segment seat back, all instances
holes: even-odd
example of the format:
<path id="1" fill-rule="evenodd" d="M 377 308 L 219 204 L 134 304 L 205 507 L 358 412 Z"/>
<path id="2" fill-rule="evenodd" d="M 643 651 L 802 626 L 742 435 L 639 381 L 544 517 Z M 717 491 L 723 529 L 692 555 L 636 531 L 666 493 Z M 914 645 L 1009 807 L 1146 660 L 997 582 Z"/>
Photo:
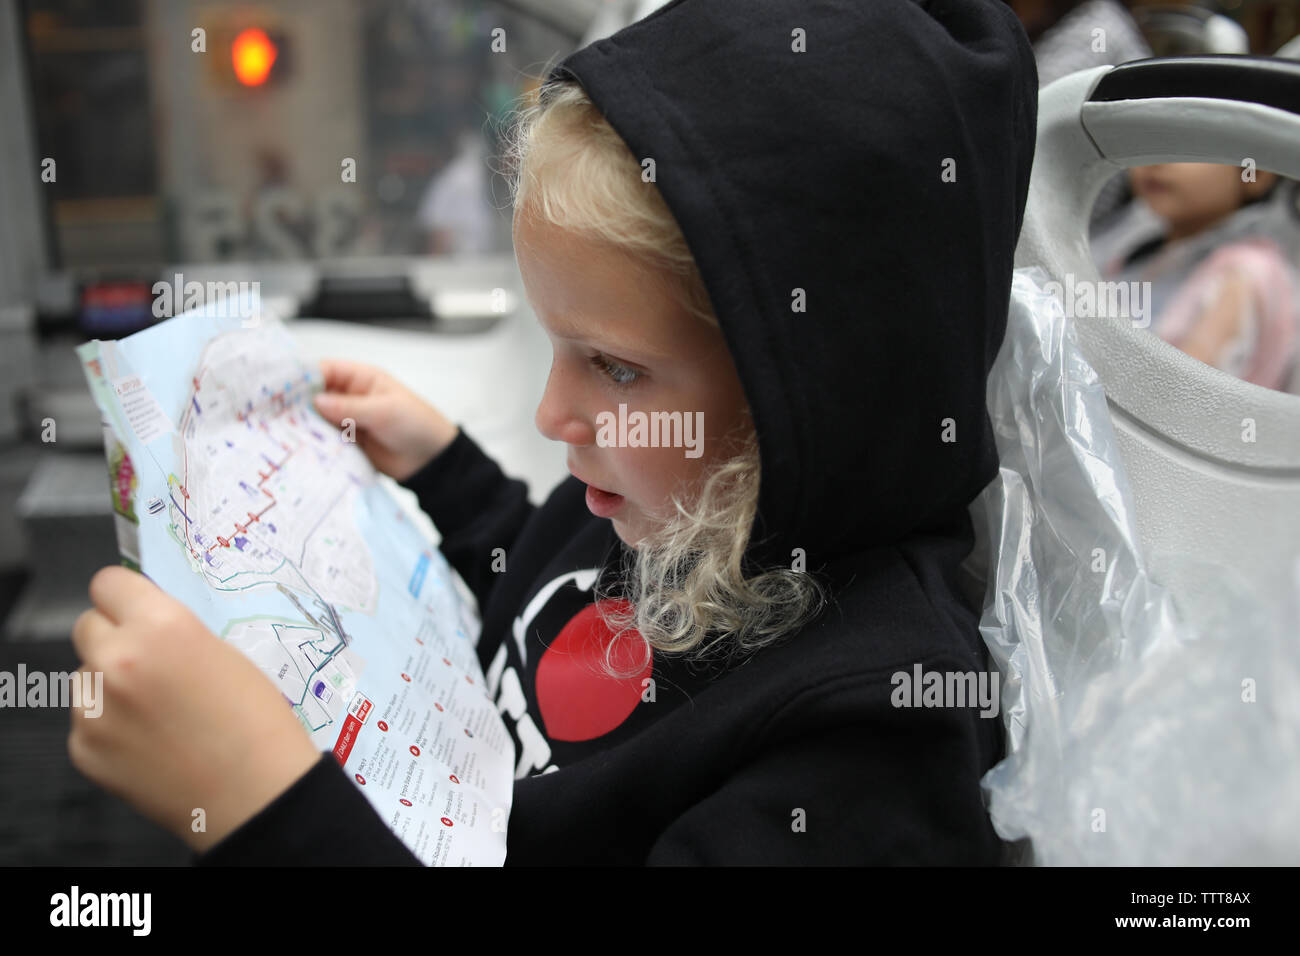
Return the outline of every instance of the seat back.
<path id="1" fill-rule="evenodd" d="M 1121 456 L 1133 489 L 1139 544 L 1151 571 L 1179 600 L 1194 597 L 1205 581 L 1180 572 L 1186 563 L 1165 556 L 1197 556 L 1234 571 L 1264 594 L 1294 587 L 1288 576 L 1300 549 L 1300 397 L 1251 385 L 1190 358 L 1152 334 L 1130 306 L 1116 315 L 1100 307 L 1112 284 L 1102 283 L 1089 249 L 1087 226 L 1093 202 L 1103 183 L 1123 167 L 1170 162 L 1207 162 L 1240 165 L 1249 157 L 1261 169 L 1300 179 L 1300 63 L 1239 55 L 1146 60 L 1083 71 L 1057 81 L 1041 91 L 1037 151 L 1015 266 L 1040 266 L 1068 291 L 1092 287 L 1094 315 L 1073 314 L 1080 349 L 1104 386 Z"/>

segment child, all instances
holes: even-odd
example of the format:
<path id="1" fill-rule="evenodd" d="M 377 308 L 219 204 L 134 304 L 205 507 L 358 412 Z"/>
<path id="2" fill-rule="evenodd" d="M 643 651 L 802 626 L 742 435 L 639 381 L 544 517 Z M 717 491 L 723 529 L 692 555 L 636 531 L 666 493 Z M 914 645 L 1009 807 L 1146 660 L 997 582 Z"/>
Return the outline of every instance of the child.
<path id="1" fill-rule="evenodd" d="M 1300 330 L 1300 283 L 1282 248 L 1268 234 L 1275 211 L 1270 201 L 1280 179 L 1271 172 L 1259 171 L 1247 181 L 1238 166 L 1201 163 L 1173 163 L 1131 168 L 1129 173 L 1134 192 L 1165 224 L 1164 234 L 1105 265 L 1106 278 L 1150 283 L 1149 311 L 1152 331 L 1187 354 L 1236 377 L 1267 388 L 1286 390 L 1296 359 L 1296 345 Z"/>
<path id="2" fill-rule="evenodd" d="M 997 473 L 984 385 L 1004 330 L 1012 263 L 1033 155 L 1037 87 L 1031 51 L 1019 23 L 999 0 L 846 0 L 809 6 L 798 0 L 675 0 L 643 20 L 571 55 L 555 69 L 516 131 L 514 239 L 526 293 L 553 346 L 551 373 L 535 422 L 545 436 L 566 443 L 572 474 L 536 509 L 465 432 L 376 368 L 327 361 L 323 416 L 355 418 L 362 446 L 376 466 L 414 490 L 443 535 L 442 550 L 477 596 L 483 613 L 479 657 L 518 754 L 507 864 L 860 863 L 999 863 L 1002 847 L 983 808 L 978 780 L 1001 756 L 1001 722 L 974 702 L 926 694 L 909 683 L 923 673 L 970 680 L 988 667 L 974 612 L 958 597 L 957 568 L 973 544 L 967 504 Z M 207 836 L 191 836 L 183 813 L 201 791 L 172 771 L 176 806 L 147 808 L 200 851 L 197 863 L 417 863 L 328 753 L 312 762 L 286 728 L 284 710 L 256 698 L 256 720 L 210 699 L 182 706 L 219 708 L 238 740 L 274 721 L 287 769 L 273 773 L 270 744 L 258 748 L 256 795 L 229 794 Z M 611 444 L 601 422 L 622 410 L 672 412 L 703 425 L 698 449 Z M 237 777 L 234 754 L 213 751 L 204 765 L 211 781 Z M 114 788 L 131 786 L 131 776 L 88 758 Z M 220 668 L 256 692 L 246 668 L 223 656 Z M 491 569 L 497 548 L 507 555 L 505 574 Z"/>

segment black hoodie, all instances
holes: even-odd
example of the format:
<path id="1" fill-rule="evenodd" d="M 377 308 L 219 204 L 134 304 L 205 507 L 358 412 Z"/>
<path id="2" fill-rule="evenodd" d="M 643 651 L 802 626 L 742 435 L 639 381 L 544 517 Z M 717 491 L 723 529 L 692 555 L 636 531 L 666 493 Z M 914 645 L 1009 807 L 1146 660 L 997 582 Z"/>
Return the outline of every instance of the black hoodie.
<path id="1" fill-rule="evenodd" d="M 988 667 L 975 613 L 959 597 L 955 574 L 972 541 L 966 506 L 995 475 L 997 459 L 985 405 L 986 376 L 1003 337 L 1012 265 L 1033 155 L 1037 100 L 1035 63 L 1021 25 L 1001 0 L 675 0 L 635 24 L 570 55 L 551 74 L 576 78 L 638 158 L 654 157 L 657 183 L 695 255 L 753 411 L 761 451 L 761 500 L 750 556 L 756 566 L 790 565 L 795 548 L 832 589 L 833 604 L 804 630 L 724 671 L 702 670 L 656 652 L 649 670 L 624 682 L 601 675 L 589 655 L 608 636 L 592 606 L 591 572 L 609 571 L 622 553 L 610 523 L 586 510 L 583 484 L 569 477 L 537 509 L 466 434 L 407 482 L 443 534 L 442 551 L 477 595 L 484 618 L 478 653 L 518 757 L 506 863 L 997 863 L 1002 848 L 983 808 L 978 780 L 1001 757 L 1001 721 L 969 706 L 898 706 L 899 673 L 971 674 Z M 197 863 L 417 863 L 328 753 L 303 778 Z M 507 573 L 490 571 L 496 547 L 508 550 Z M 654 700 L 643 699 L 643 675 L 655 678 Z"/>

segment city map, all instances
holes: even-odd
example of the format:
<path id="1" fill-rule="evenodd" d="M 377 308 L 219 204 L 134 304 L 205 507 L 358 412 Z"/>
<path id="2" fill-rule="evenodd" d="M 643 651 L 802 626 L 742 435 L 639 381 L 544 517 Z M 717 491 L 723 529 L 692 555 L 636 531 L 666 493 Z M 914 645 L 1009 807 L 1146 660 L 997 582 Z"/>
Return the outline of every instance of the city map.
<path id="1" fill-rule="evenodd" d="M 140 571 L 195 612 L 216 635 L 244 652 L 274 683 L 321 751 L 330 751 L 396 834 L 427 865 L 499 865 L 504 859 L 514 760 L 512 742 L 490 698 L 474 651 L 479 627 L 475 611 L 457 590 L 454 574 L 430 538 L 412 522 L 356 444 L 315 412 L 310 398 L 323 387 L 319 366 L 302 356 L 282 322 L 262 320 L 253 325 L 210 308 L 177 316 L 119 341 L 92 341 L 76 349 L 103 419 L 108 476 L 123 563 Z"/>

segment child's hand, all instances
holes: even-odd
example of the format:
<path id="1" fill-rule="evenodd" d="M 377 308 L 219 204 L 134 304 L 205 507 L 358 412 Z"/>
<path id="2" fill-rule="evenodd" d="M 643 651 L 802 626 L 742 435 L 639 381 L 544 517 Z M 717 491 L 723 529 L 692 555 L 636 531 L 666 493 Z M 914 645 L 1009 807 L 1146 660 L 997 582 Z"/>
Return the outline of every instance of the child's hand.
<path id="1" fill-rule="evenodd" d="M 326 420 L 343 428 L 343 419 L 352 419 L 355 424 L 355 437 L 358 445 L 376 469 L 398 481 L 408 478 L 448 447 L 458 434 L 458 428 L 440 412 L 382 369 L 370 365 L 342 359 L 323 359 L 321 363 L 326 391 L 315 396 L 315 408 Z"/>
<path id="2" fill-rule="evenodd" d="M 73 706 L 68 749 L 72 764 L 86 777 L 119 797 L 202 853 L 270 803 L 315 764 L 321 755 L 279 691 L 240 651 L 220 640 L 187 608 L 140 574 L 119 566 L 107 566 L 90 578 L 89 593 L 94 606 L 78 617 L 71 635 L 84 672 L 102 672 L 102 697 L 90 711 L 103 707 L 97 718 Z M 201 808 L 207 831 L 195 833 L 192 824 Z"/>

